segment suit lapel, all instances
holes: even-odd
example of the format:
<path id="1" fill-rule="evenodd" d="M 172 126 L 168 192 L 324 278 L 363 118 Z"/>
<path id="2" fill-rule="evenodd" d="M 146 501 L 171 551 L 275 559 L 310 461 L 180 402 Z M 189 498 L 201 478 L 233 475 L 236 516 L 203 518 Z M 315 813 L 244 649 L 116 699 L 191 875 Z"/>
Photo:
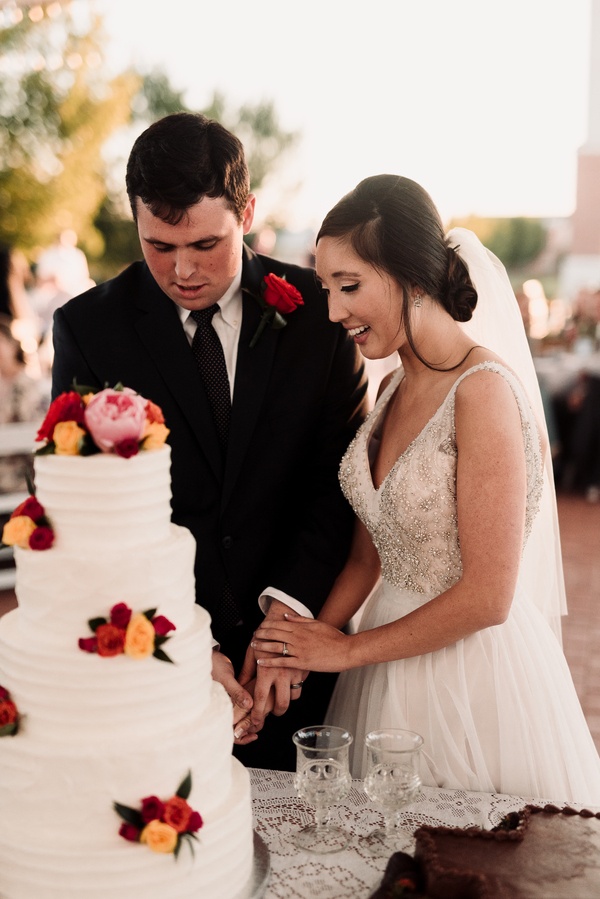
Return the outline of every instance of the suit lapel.
<path id="1" fill-rule="evenodd" d="M 223 463 L 215 425 L 198 369 L 174 304 L 160 289 L 145 266 L 143 290 L 137 303 L 138 309 L 144 313 L 135 320 L 134 326 L 169 391 L 191 427 L 216 477 L 221 480 L 223 472 Z"/>
<path id="2" fill-rule="evenodd" d="M 242 278 L 243 298 L 243 316 L 238 350 L 229 440 L 222 500 L 222 509 L 228 502 L 244 461 L 266 394 L 280 332 L 267 327 L 254 347 L 250 349 L 250 342 L 259 324 L 262 312 L 258 302 L 245 291 L 257 295 L 266 271 L 260 260 L 245 247 Z"/>

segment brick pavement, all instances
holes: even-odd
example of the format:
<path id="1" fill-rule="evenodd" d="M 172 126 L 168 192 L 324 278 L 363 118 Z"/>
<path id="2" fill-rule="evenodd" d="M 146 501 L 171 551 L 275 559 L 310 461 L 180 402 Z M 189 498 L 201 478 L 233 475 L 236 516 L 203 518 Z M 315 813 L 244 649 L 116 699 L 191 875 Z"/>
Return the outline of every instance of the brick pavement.
<path id="1" fill-rule="evenodd" d="M 582 497 L 570 494 L 560 494 L 558 504 L 569 613 L 563 624 L 563 643 L 566 656 L 570 666 L 577 691 L 597 746 L 600 751 L 600 503 L 594 504 L 587 503 Z M 16 604 L 14 593 L 10 591 L 0 591 L 0 615 Z"/>
<path id="2" fill-rule="evenodd" d="M 572 672 L 574 682 L 596 745 L 600 751 L 600 503 L 590 504 L 579 496 L 560 494 L 558 503 L 562 550 L 569 614 L 563 620 L 563 647 Z"/>

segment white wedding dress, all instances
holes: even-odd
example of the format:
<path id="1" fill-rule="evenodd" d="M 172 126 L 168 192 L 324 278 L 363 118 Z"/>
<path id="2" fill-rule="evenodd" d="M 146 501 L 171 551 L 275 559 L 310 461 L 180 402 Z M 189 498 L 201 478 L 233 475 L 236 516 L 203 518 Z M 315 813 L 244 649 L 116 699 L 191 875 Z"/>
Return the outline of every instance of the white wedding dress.
<path id="1" fill-rule="evenodd" d="M 364 778 L 366 761 L 364 738 L 370 730 L 389 727 L 413 729 L 424 738 L 420 771 L 425 785 L 509 794 L 600 806 L 600 760 L 585 720 L 559 641 L 520 577 L 509 616 L 504 624 L 481 630 L 449 646 L 421 656 L 349 670 L 339 676 L 326 721 L 347 728 L 354 734 L 352 776 Z M 359 630 L 371 629 L 400 618 L 450 587 L 462 576 L 456 505 L 456 450 L 454 416 L 456 388 L 463 379 L 482 369 L 495 372 L 510 384 L 520 409 L 528 480 L 525 541 L 529 535 L 540 504 L 543 466 L 536 422 L 521 384 L 509 369 L 491 361 L 470 368 L 458 378 L 437 412 L 397 461 L 378 490 L 372 485 L 371 462 L 377 450 L 377 431 L 387 404 L 404 374 L 399 368 L 345 454 L 339 476 L 346 496 L 369 531 L 381 559 L 381 578 L 362 614 Z"/>

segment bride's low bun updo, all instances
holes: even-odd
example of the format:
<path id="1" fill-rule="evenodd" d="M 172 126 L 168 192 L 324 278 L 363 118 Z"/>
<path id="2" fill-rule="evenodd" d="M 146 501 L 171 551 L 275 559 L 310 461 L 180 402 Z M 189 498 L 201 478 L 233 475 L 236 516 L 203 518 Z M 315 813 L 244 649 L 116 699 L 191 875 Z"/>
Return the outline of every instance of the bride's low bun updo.
<path id="1" fill-rule="evenodd" d="M 316 242 L 325 237 L 347 239 L 355 253 L 364 261 L 392 277 L 402 289 L 403 299 L 399 319 L 411 347 L 419 359 L 428 365 L 415 346 L 411 327 L 412 309 L 412 296 L 415 290 L 430 297 L 444 308 L 458 322 L 470 321 L 477 302 L 477 295 L 464 264 L 448 243 L 439 213 L 428 193 L 417 183 L 405 177 L 388 174 L 381 174 L 364 179 L 335 205 L 326 216 L 317 235 Z"/>
<path id="2" fill-rule="evenodd" d="M 448 271 L 447 284 L 445 295 L 442 300 L 444 306 L 455 321 L 465 322 L 471 319 L 477 303 L 477 293 L 471 281 L 467 268 L 457 254 L 454 247 L 447 246 Z"/>

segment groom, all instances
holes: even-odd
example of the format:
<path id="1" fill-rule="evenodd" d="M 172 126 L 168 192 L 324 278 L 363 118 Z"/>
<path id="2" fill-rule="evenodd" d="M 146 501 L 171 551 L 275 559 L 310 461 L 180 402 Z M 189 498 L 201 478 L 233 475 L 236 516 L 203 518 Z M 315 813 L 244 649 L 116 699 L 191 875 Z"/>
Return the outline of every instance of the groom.
<path id="1" fill-rule="evenodd" d="M 189 528 L 196 540 L 196 600 L 211 613 L 213 634 L 222 652 L 214 651 L 213 676 L 222 682 L 238 707 L 252 700 L 235 680 L 255 629 L 265 616 L 280 619 L 289 608 L 316 616 L 347 556 L 353 516 L 342 495 L 336 474 L 342 455 L 365 414 L 366 379 L 354 345 L 339 325 L 331 324 L 312 270 L 255 254 L 243 242 L 251 229 L 256 198 L 249 192 L 249 179 L 242 143 L 217 122 L 189 112 L 170 115 L 151 125 L 135 142 L 128 161 L 126 186 L 145 261 L 135 262 L 119 275 L 68 302 L 54 316 L 53 396 L 70 389 L 74 379 L 81 385 L 112 386 L 120 381 L 161 406 L 170 431 L 173 522 Z M 257 679 L 247 684 L 253 699 L 252 730 L 261 732 L 256 741 L 235 747 L 236 754 L 247 766 L 293 769 L 294 749 L 290 736 L 299 727 L 322 721 L 331 691 L 331 676 L 259 669 Z"/>

